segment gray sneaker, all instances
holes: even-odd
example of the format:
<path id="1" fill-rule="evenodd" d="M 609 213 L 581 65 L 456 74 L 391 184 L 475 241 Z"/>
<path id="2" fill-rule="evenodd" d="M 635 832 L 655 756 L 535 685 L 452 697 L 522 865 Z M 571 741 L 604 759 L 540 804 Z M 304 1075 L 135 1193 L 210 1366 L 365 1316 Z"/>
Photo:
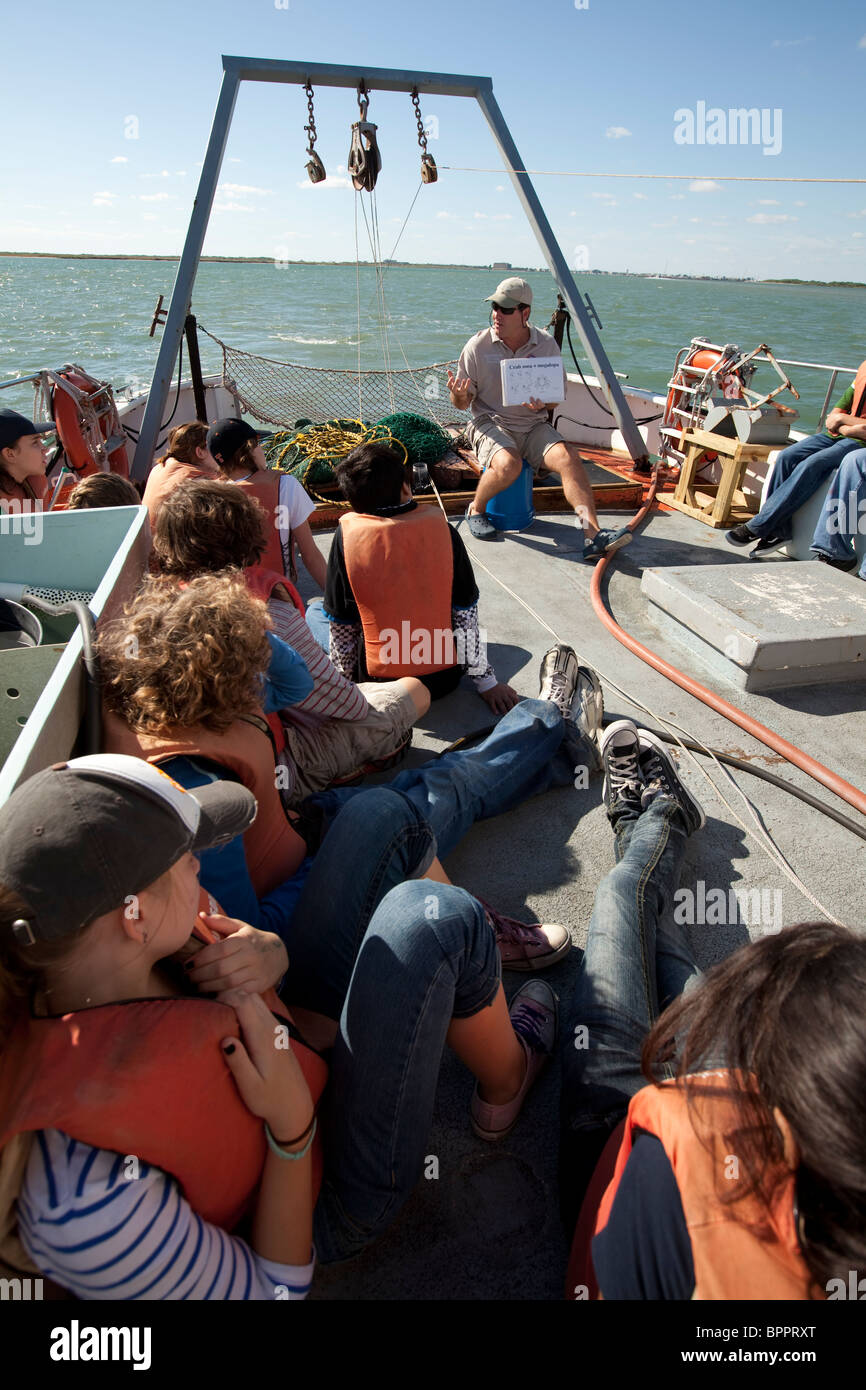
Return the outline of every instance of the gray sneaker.
<path id="1" fill-rule="evenodd" d="M 639 810 L 645 783 L 639 760 L 640 748 L 637 728 L 632 720 L 624 719 L 614 722 L 606 728 L 602 736 L 600 748 L 605 775 L 603 789 L 603 797 L 609 818 L 613 817 L 626 800 Z"/>
<path id="2" fill-rule="evenodd" d="M 659 795 L 671 796 L 678 804 L 684 816 L 690 834 L 703 827 L 707 820 L 701 805 L 680 779 L 670 754 L 663 740 L 650 730 L 640 729 L 639 734 L 640 752 L 639 761 L 645 784 L 642 796 L 643 810 Z"/>
<path id="3" fill-rule="evenodd" d="M 549 649 L 542 661 L 540 669 L 540 686 L 538 698 L 554 703 L 567 722 L 571 720 L 572 702 L 578 685 L 579 664 L 576 654 L 572 648 L 564 644 L 559 644 Z"/>

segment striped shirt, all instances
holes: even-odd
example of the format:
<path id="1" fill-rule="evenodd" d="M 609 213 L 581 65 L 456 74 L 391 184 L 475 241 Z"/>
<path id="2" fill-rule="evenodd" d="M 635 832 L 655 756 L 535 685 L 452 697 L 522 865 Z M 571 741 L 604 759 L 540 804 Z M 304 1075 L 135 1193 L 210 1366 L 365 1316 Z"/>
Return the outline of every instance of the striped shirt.
<path id="1" fill-rule="evenodd" d="M 315 716 L 317 722 L 324 719 L 358 720 L 370 714 L 370 707 L 362 691 L 335 668 L 293 603 L 271 597 L 268 603 L 268 610 L 275 634 L 295 650 L 303 659 L 314 682 L 311 694 L 291 707 L 292 722 L 298 713 Z"/>
<path id="2" fill-rule="evenodd" d="M 192 1300 L 201 1301 L 303 1299 L 309 1291 L 315 1262 L 299 1268 L 262 1259 L 242 1240 L 201 1219 L 181 1195 L 175 1179 L 137 1159 L 88 1146 L 54 1129 L 36 1132 L 17 1205 L 18 1228 L 22 1244 L 41 1272 L 82 1300 Z"/>

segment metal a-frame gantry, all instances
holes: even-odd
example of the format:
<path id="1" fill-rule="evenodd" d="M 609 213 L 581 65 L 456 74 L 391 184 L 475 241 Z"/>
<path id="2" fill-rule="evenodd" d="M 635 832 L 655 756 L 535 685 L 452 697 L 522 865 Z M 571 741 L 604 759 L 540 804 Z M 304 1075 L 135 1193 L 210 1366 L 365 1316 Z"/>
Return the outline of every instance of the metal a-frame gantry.
<path id="1" fill-rule="evenodd" d="M 646 461 L 647 449 L 625 399 L 587 309 L 530 180 L 493 93 L 492 79 L 485 77 L 223 56 L 223 80 L 170 304 L 134 459 L 133 477 L 144 478 L 151 467 L 187 316 L 191 310 L 192 292 L 221 169 L 239 87 L 243 81 L 338 87 L 356 90 L 363 79 L 368 93 L 375 90 L 411 93 L 416 87 L 420 96 L 435 95 L 475 98 L 488 122 L 505 167 L 547 263 L 574 320 L 583 343 L 633 461 Z"/>

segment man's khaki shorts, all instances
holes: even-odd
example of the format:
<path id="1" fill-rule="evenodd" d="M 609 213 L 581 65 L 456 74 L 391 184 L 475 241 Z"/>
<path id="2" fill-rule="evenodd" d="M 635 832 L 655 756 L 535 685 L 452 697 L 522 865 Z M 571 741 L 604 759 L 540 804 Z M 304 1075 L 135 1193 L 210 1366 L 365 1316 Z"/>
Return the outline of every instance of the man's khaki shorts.
<path id="1" fill-rule="evenodd" d="M 470 423 L 466 432 L 472 448 L 482 468 L 486 468 L 499 448 L 513 450 L 528 461 L 534 472 L 538 472 L 547 451 L 556 444 L 564 442 L 562 437 L 546 419 L 533 423 L 528 431 L 509 431 L 490 420 Z"/>
<path id="2" fill-rule="evenodd" d="M 363 682 L 358 685 L 371 707 L 366 716 L 356 720 L 329 719 L 319 723 L 292 724 L 283 718 L 287 751 L 294 765 L 294 785 L 290 794 L 290 805 L 298 805 L 305 797 L 322 790 L 337 778 L 349 775 L 367 761 L 387 757 L 399 747 L 417 719 L 416 707 L 410 694 L 394 683 Z"/>

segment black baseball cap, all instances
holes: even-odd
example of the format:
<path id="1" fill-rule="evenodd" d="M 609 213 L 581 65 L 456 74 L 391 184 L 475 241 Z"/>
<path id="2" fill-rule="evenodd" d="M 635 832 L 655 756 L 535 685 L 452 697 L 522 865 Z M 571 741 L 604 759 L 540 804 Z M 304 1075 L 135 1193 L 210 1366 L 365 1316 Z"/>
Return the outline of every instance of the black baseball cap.
<path id="1" fill-rule="evenodd" d="M 228 463 L 238 449 L 247 441 L 270 437 L 273 432 L 255 429 L 244 421 L 236 417 L 230 417 L 216 421 L 210 426 L 207 436 L 207 448 L 217 463 Z"/>
<path id="2" fill-rule="evenodd" d="M 14 445 L 22 436 L 56 433 L 56 426 L 52 421 L 35 423 L 13 410 L 5 408 L 0 410 L 0 449 Z"/>
<path id="3" fill-rule="evenodd" d="M 96 917 L 122 905 L 127 898 L 152 884 L 188 851 L 200 851 L 226 843 L 253 824 L 257 804 L 252 792 L 235 782 L 219 781 L 188 792 L 161 770 L 142 759 L 122 754 L 101 754 L 77 758 L 42 771 L 18 787 L 0 809 L 0 882 L 22 897 L 27 909 L 11 928 L 22 944 L 60 939 Z"/>

